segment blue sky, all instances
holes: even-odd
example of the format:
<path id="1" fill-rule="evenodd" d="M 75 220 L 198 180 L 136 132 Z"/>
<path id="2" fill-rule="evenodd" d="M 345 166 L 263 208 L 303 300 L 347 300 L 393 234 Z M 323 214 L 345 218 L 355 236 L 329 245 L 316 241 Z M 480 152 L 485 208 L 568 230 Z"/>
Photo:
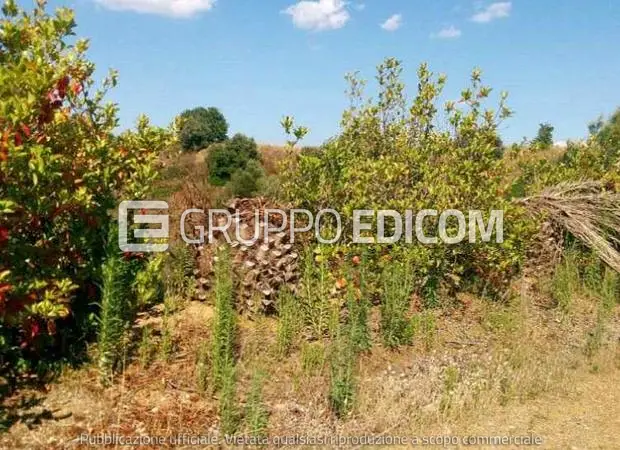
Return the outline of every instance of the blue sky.
<path id="1" fill-rule="evenodd" d="M 550 122 L 556 127 L 555 140 L 584 137 L 588 122 L 620 106 L 620 3 L 616 0 L 524 0 L 502 1 L 452 0 L 324 0 L 316 1 L 270 0 L 52 0 L 50 6 L 69 6 L 77 11 L 78 35 L 91 38 L 90 58 L 97 64 L 101 77 L 110 66 L 120 71 L 120 83 L 111 98 L 121 106 L 121 127 L 129 127 L 140 112 L 148 114 L 156 124 L 165 125 L 181 110 L 195 106 L 218 106 L 226 116 L 233 132 L 243 132 L 266 144 L 285 141 L 278 121 L 287 113 L 312 130 L 306 143 L 317 144 L 336 133 L 342 110 L 346 107 L 344 73 L 358 70 L 367 78 L 373 78 L 375 66 L 389 55 L 404 60 L 406 72 L 405 79 L 412 89 L 416 86 L 415 72 L 418 64 L 426 60 L 433 71 L 448 74 L 447 98 L 457 97 L 474 66 L 482 68 L 485 81 L 497 91 L 509 90 L 509 103 L 516 115 L 501 126 L 503 140 L 510 142 L 534 135 L 540 122 Z"/>

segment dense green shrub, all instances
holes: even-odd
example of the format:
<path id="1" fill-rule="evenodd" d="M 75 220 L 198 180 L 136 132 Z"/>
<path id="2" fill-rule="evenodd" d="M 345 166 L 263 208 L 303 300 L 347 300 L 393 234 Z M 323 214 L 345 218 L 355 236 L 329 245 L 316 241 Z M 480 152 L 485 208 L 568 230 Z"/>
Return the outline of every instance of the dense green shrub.
<path id="1" fill-rule="evenodd" d="M 148 260 L 143 269 L 136 274 L 133 286 L 136 295 L 137 307 L 142 308 L 152 306 L 163 301 L 164 297 L 164 283 L 161 273 L 166 257 L 162 254 L 157 254 Z"/>
<path id="2" fill-rule="evenodd" d="M 620 190 L 620 159 L 601 144 L 596 135 L 591 137 L 586 141 L 581 143 L 569 142 L 566 151 L 557 161 L 547 159 L 527 160 L 519 164 L 522 173 L 512 184 L 513 192 L 523 196 L 529 196 L 540 192 L 545 188 L 564 182 L 579 182 L 584 180 L 601 181 L 607 186 L 609 190 L 616 191 Z"/>
<path id="3" fill-rule="evenodd" d="M 215 185 L 222 185 L 226 184 L 237 170 L 246 168 L 249 161 L 259 159 L 258 147 L 254 139 L 248 137 L 242 134 L 237 134 L 232 138 L 225 142 L 212 146 L 209 150 L 206 160 L 209 172 L 209 181 Z"/>
<path id="4" fill-rule="evenodd" d="M 606 162 L 610 164 L 617 163 L 620 158 L 620 109 L 618 109 L 606 122 L 601 120 L 598 125 L 598 129 L 596 129 L 595 137 L 598 142 L 605 150 L 606 158 Z"/>
<path id="5" fill-rule="evenodd" d="M 217 108 L 213 107 L 206 108 L 200 107 L 199 107 L 182 112 L 180 116 L 179 140 L 183 149 L 187 151 L 195 151 L 206 148 L 212 144 L 227 140 L 228 124 L 224 116 Z"/>
<path id="6" fill-rule="evenodd" d="M 106 239 L 112 219 L 110 211 L 116 209 L 120 199 L 141 199 L 156 175 L 157 154 L 169 141 L 170 135 L 167 131 L 150 126 L 146 117 L 139 118 L 137 130 L 114 135 L 118 123 L 116 106 L 102 102 L 108 90 L 116 85 L 117 75 L 113 71 L 99 89 L 92 77 L 96 66 L 85 57 L 89 42 L 74 37 L 75 22 L 73 11 L 61 7 L 52 15 L 46 13 L 44 2 L 37 2 L 33 10 L 22 11 L 13 0 L 5 2 L 0 18 L 0 329 L 1 372 L 9 378 L 32 362 L 55 356 L 57 349 L 64 354 L 74 353 L 67 344 L 75 345 L 90 333 L 85 329 L 97 300 Z"/>
<path id="7" fill-rule="evenodd" d="M 525 158 L 523 162 L 519 162 L 520 175 L 512 184 L 513 192 L 526 196 L 537 193 L 546 188 L 562 182 L 577 182 L 585 180 L 596 181 L 602 181 L 610 191 L 620 191 L 620 109 L 609 120 L 605 121 L 601 118 L 589 125 L 590 137 L 584 142 L 569 142 L 566 151 L 557 159 L 535 159 Z M 521 152 L 527 152 L 532 150 L 525 148 Z"/>
<path id="8" fill-rule="evenodd" d="M 264 177 L 264 171 L 260 163 L 254 159 L 247 162 L 247 163 L 245 168 L 238 169 L 232 174 L 229 185 L 230 190 L 232 195 L 236 197 L 251 197 L 257 194 L 262 189 Z"/>
<path id="9" fill-rule="evenodd" d="M 509 116 L 510 112 L 504 103 L 507 94 L 502 94 L 498 110 L 485 110 L 482 102 L 491 94 L 491 89 L 482 84 L 480 70 L 473 70 L 470 88 L 464 89 L 458 102 L 447 102 L 444 117 L 440 116 L 436 105 L 446 80 L 443 76 L 435 77 L 424 64 L 420 67 L 418 89 L 412 104 L 406 104 L 405 87 L 401 80 L 401 63 L 394 59 L 388 59 L 378 67 L 379 100 L 367 100 L 363 93 L 364 81 L 349 75 L 351 108 L 343 113 L 341 133 L 324 145 L 321 152 L 292 152 L 282 182 L 287 198 L 298 206 L 316 210 L 327 207 L 335 209 L 343 215 L 344 239 L 352 237 L 352 211 L 356 209 L 382 210 L 389 209 L 398 211 L 432 209 L 443 211 L 450 209 L 483 211 L 483 215 L 493 209 L 504 210 L 504 243 L 445 245 L 378 245 L 378 257 L 389 252 L 392 258 L 401 259 L 407 258 L 419 284 L 431 296 L 441 284 L 459 285 L 468 280 L 480 280 L 477 284 L 491 292 L 500 292 L 519 269 L 532 227 L 524 217 L 522 208 L 510 203 L 504 183 L 506 169 L 503 159 L 498 157 L 498 120 Z M 436 224 L 428 219 L 429 229 L 436 229 Z M 438 124 L 447 124 L 442 130 Z"/>

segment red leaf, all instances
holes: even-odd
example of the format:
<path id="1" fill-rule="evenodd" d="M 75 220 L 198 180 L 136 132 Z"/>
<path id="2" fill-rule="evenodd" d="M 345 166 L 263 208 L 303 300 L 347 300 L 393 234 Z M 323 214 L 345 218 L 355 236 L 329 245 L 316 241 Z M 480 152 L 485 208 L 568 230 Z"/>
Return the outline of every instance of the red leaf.
<path id="1" fill-rule="evenodd" d="M 26 138 L 29 138 L 31 134 L 31 131 L 28 125 L 22 124 L 21 128 L 23 133 Z"/>
<path id="2" fill-rule="evenodd" d="M 69 77 L 65 75 L 64 77 L 59 80 L 57 84 L 57 88 L 60 90 L 66 90 L 67 87 L 69 83 L 70 78 Z"/>
<path id="3" fill-rule="evenodd" d="M 77 95 L 81 93 L 83 89 L 82 85 L 79 83 L 76 82 L 72 84 L 71 89 L 74 95 Z"/>
<path id="4" fill-rule="evenodd" d="M 4 243 L 4 242 L 8 241 L 10 234 L 8 228 L 4 227 L 0 227 L 0 243 Z"/>

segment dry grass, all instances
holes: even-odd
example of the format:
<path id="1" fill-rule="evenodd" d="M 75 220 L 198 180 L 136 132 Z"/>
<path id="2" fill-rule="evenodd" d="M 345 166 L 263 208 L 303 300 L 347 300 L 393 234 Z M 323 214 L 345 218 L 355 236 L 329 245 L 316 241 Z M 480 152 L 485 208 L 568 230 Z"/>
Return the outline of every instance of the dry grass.
<path id="1" fill-rule="evenodd" d="M 281 146 L 269 145 L 259 145 L 259 152 L 261 156 L 261 161 L 267 175 L 275 175 L 280 173 L 279 166 L 280 162 L 285 158 L 289 150 L 285 147 Z"/>

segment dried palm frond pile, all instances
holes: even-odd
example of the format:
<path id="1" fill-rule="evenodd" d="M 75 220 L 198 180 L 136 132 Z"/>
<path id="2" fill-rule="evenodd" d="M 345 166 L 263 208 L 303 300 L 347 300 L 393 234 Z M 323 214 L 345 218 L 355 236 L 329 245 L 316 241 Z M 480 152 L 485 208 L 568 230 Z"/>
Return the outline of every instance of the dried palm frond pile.
<path id="1" fill-rule="evenodd" d="M 545 216 L 549 220 L 574 236 L 596 253 L 598 257 L 616 271 L 620 273 L 620 193 L 607 191 L 604 184 L 592 181 L 563 183 L 546 189 L 538 195 L 518 200 L 518 203 L 522 204 L 533 213 Z"/>
<path id="2" fill-rule="evenodd" d="M 285 286 L 295 292 L 299 276 L 298 253 L 290 241 L 290 224 L 287 223 L 283 231 L 269 234 L 268 239 L 264 239 L 264 228 L 268 225 L 271 229 L 282 227 L 282 216 L 270 213 L 265 224 L 265 209 L 281 209 L 286 213 L 286 209 L 267 200 L 260 198 L 233 199 L 227 206 L 234 220 L 226 232 L 232 241 L 233 268 L 241 281 L 239 288 L 242 300 L 241 308 L 251 312 L 261 311 L 266 312 L 273 310 L 275 298 L 279 289 Z M 207 298 L 207 292 L 210 287 L 210 280 L 217 247 L 221 245 L 227 245 L 222 231 L 217 231 L 214 235 L 214 243 L 197 246 L 197 298 L 203 300 Z M 258 238 L 254 244 L 246 246 L 236 237 L 238 236 L 243 240 L 251 240 L 256 234 Z M 226 222 L 224 221 L 218 225 L 223 226 Z"/>

